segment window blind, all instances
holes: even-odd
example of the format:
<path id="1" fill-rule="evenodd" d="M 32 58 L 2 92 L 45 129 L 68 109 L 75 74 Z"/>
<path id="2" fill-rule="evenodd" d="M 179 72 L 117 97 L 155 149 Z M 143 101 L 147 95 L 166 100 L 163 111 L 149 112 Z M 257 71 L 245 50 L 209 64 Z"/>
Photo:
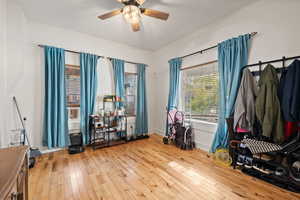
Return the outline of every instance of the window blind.
<path id="1" fill-rule="evenodd" d="M 213 63 L 206 66 L 195 68 L 188 70 L 184 70 L 182 76 L 182 93 L 181 91 L 182 99 L 182 103 L 184 111 L 191 114 L 194 119 L 197 119 L 212 122 L 217 122 L 218 112 L 219 90 L 219 79 L 217 67 L 217 63 Z"/>

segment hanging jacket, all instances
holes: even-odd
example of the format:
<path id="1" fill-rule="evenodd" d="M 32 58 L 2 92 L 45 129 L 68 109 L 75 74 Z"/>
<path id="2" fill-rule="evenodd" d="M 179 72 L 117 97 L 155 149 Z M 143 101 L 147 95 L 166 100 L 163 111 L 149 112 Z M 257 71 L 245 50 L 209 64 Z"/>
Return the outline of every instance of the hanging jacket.
<path id="1" fill-rule="evenodd" d="M 283 69 L 281 73 L 279 84 L 278 89 L 278 97 L 281 105 L 282 107 L 282 102 L 283 98 L 284 88 L 286 81 L 286 75 L 288 70 L 284 69 Z"/>
<path id="2" fill-rule="evenodd" d="M 291 84 L 291 82 L 289 81 L 296 80 L 290 76 L 292 76 L 296 75 L 296 76 L 300 76 L 298 71 L 298 75 L 297 74 L 297 68 L 292 67 L 297 65 L 297 61 L 294 61 L 290 66 L 283 70 L 281 74 L 279 87 L 278 90 L 278 95 L 280 102 L 284 120 L 285 120 L 284 125 L 284 130 L 285 140 L 288 140 L 293 134 L 297 134 L 298 130 L 299 132 L 299 126 L 298 128 L 299 121 L 293 121 L 295 122 L 289 121 L 287 121 L 293 119 L 293 118 L 289 113 L 290 107 L 290 103 L 283 103 L 283 98 L 285 102 L 286 101 L 291 98 L 293 98 L 293 92 L 291 88 L 292 87 L 293 87 L 295 83 Z M 289 69 L 292 69 L 289 74 L 289 78 L 287 76 Z M 287 85 L 285 84 L 288 83 Z"/>
<path id="3" fill-rule="evenodd" d="M 282 91 L 282 98 L 281 103 L 283 115 L 285 120 L 291 122 L 295 122 L 300 121 L 300 62 L 299 60 L 295 60 L 288 68 L 288 70 L 286 74 Z"/>
<path id="4" fill-rule="evenodd" d="M 243 74 L 235 105 L 234 120 L 234 129 L 238 129 L 236 128 L 247 130 L 250 132 L 254 131 L 253 130 L 253 125 L 255 121 L 255 99 L 257 95 L 258 91 L 257 87 L 256 82 L 250 70 L 246 68 L 243 72 Z"/>
<path id="5" fill-rule="evenodd" d="M 267 65 L 261 74 L 260 79 L 258 84 L 259 86 L 259 90 L 256 101 L 256 115 L 262 127 L 262 135 L 269 138 L 272 138 L 274 142 L 281 143 L 284 139 L 284 135 L 283 122 L 281 112 L 280 104 L 277 93 L 279 82 L 275 68 L 271 65 Z"/>

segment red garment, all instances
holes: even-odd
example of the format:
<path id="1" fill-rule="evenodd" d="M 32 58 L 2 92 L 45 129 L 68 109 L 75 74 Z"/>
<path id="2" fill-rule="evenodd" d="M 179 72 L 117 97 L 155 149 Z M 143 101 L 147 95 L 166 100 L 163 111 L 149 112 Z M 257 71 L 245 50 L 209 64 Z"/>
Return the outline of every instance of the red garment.
<path id="1" fill-rule="evenodd" d="M 246 133 L 250 131 L 245 129 L 244 129 L 237 127 L 237 132 L 240 133 Z"/>
<path id="2" fill-rule="evenodd" d="M 292 135 L 300 130 L 300 127 L 298 126 L 299 122 L 290 122 L 286 121 L 285 124 L 284 131 L 285 129 L 284 133 L 285 131 L 285 139 L 287 139 Z"/>

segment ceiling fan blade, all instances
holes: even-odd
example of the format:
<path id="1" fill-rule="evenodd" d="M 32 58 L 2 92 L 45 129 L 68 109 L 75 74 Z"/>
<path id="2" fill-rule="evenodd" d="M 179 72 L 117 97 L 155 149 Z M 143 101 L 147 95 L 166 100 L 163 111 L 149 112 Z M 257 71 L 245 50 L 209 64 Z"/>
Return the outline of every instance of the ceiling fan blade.
<path id="1" fill-rule="evenodd" d="M 101 19 L 104 20 L 111 17 L 115 16 L 121 13 L 122 11 L 122 9 L 117 9 L 119 10 L 115 10 L 108 13 L 106 13 L 102 15 L 101 15 L 97 17 Z"/>
<path id="2" fill-rule="evenodd" d="M 140 30 L 140 24 L 138 23 L 134 23 L 136 24 L 131 24 L 132 28 L 133 31 L 136 32 Z"/>
<path id="3" fill-rule="evenodd" d="M 129 2 L 131 0 L 117 0 L 118 2 L 123 3 Z"/>
<path id="4" fill-rule="evenodd" d="M 143 8 L 141 8 L 141 10 L 142 14 L 152 17 L 157 18 L 163 20 L 167 20 L 169 16 L 169 14 L 167 13 L 155 10 Z"/>
<path id="5" fill-rule="evenodd" d="M 136 0 L 136 2 L 140 5 L 144 4 L 146 1 L 147 0 Z"/>

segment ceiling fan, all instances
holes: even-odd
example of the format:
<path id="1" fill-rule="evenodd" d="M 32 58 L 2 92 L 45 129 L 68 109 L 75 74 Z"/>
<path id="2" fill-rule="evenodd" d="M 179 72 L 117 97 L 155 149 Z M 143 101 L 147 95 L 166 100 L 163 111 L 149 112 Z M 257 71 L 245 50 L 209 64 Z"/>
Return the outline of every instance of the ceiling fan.
<path id="1" fill-rule="evenodd" d="M 163 20 L 167 20 L 169 16 L 169 14 L 164 12 L 159 11 L 145 8 L 142 8 L 142 6 L 145 2 L 147 0 L 116 0 L 119 2 L 125 5 L 122 9 L 118 9 L 102 15 L 101 15 L 97 17 L 103 20 L 104 20 L 117 15 L 119 14 L 123 14 L 123 16 L 127 22 L 131 24 L 133 31 L 136 32 L 140 30 L 140 23 L 142 15 L 142 14 L 148 16 Z"/>

